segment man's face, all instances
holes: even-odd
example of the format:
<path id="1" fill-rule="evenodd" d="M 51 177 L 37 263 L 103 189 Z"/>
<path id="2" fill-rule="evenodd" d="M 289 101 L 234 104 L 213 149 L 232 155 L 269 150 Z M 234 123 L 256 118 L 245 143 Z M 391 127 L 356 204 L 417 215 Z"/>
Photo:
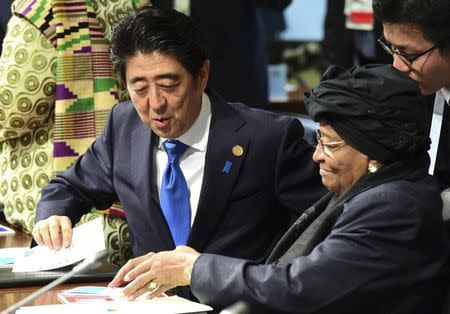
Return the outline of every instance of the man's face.
<path id="1" fill-rule="evenodd" d="M 209 70 L 209 60 L 205 61 L 196 79 L 174 58 L 157 52 L 147 54 L 138 53 L 126 61 L 126 77 L 127 87 L 132 101 L 142 121 L 147 125 L 159 136 L 165 138 L 177 138 L 184 134 L 194 123 L 200 111 L 202 95 L 206 87 Z"/>
<path id="2" fill-rule="evenodd" d="M 445 52 L 438 48 L 432 50 L 413 61 L 412 65 L 408 65 L 400 59 L 398 55 L 393 54 L 393 66 L 406 74 L 417 82 L 423 94 L 427 95 L 431 94 L 444 87 L 450 88 L 450 51 Z M 433 47 L 435 43 L 428 41 L 424 36 L 422 32 L 417 25 L 407 24 L 394 24 L 384 23 L 384 36 L 386 41 L 403 53 L 410 54 L 419 54 Z"/>

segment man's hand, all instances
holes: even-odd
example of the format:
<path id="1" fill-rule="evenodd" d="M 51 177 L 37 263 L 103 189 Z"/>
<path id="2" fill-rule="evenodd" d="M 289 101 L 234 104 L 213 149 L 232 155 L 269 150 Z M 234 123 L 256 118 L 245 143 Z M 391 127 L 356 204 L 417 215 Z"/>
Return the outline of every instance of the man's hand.
<path id="1" fill-rule="evenodd" d="M 38 245 L 44 245 L 51 249 L 59 250 L 63 247 L 61 246 L 68 247 L 71 245 L 72 237 L 72 224 L 70 219 L 66 216 L 52 216 L 48 218 L 40 221 L 35 224 L 33 229 L 32 234 L 35 240 Z"/>
<path id="2" fill-rule="evenodd" d="M 166 291 L 177 286 L 190 286 L 191 272 L 194 264 L 200 253 L 189 247 L 185 246 L 178 246 L 175 250 L 156 253 L 150 253 L 144 256 L 131 260 L 121 269 L 116 277 L 110 284 L 110 286 L 116 286 L 120 283 L 130 282 L 123 288 L 122 294 L 132 300 L 150 290 L 149 299 L 160 295 Z"/>
<path id="3" fill-rule="evenodd" d="M 120 269 L 114 278 L 108 285 L 110 287 L 119 287 L 125 284 L 129 283 L 130 280 L 127 274 L 138 266 L 146 261 L 156 254 L 152 252 L 148 253 L 148 254 L 131 259 Z"/>

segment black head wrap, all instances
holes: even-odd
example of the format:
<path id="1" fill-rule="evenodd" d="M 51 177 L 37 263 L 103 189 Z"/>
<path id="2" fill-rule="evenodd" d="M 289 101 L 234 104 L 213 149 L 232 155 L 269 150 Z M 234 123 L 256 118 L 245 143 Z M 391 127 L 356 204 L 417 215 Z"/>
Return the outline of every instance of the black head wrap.
<path id="1" fill-rule="evenodd" d="M 371 158 L 379 161 L 385 165 L 395 161 L 420 159 L 420 164 L 424 166 L 430 161 L 427 154 L 430 143 L 428 135 L 424 132 L 427 118 L 425 100 L 415 82 L 406 75 L 397 70 L 390 65 L 368 65 L 361 67 L 354 67 L 348 70 L 335 66 L 330 66 L 322 77 L 319 86 L 306 96 L 305 103 L 310 116 L 316 121 L 323 119 L 327 121 L 333 128 L 348 144 Z"/>

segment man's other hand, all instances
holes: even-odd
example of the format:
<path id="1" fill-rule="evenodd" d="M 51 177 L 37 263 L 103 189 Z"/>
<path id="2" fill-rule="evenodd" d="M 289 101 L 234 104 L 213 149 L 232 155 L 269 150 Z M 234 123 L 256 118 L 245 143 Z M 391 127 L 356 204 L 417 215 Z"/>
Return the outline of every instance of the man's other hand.
<path id="1" fill-rule="evenodd" d="M 61 246 L 68 247 L 71 245 L 72 237 L 72 224 L 70 219 L 66 216 L 58 216 L 54 215 L 46 219 L 39 221 L 34 225 L 33 229 L 32 234 L 35 240 L 38 245 L 44 245 L 51 249 L 59 250 L 63 247 Z"/>

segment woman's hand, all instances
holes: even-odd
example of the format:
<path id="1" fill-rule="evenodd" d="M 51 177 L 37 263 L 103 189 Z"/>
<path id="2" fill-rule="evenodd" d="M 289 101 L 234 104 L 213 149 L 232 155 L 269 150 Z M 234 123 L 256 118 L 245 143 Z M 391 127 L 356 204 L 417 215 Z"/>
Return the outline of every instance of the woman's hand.
<path id="1" fill-rule="evenodd" d="M 151 252 L 147 254 L 133 259 L 130 259 L 118 272 L 114 278 L 108 285 L 110 287 L 119 287 L 130 282 L 130 281 L 126 275 L 140 265 L 152 257 L 156 253 Z"/>
<path id="2" fill-rule="evenodd" d="M 148 254 L 129 261 L 119 272 L 109 285 L 111 287 L 119 286 L 125 283 L 129 282 L 124 288 L 122 292 L 129 300 L 133 300 L 144 293 L 150 291 L 148 298 L 152 298 L 160 295 L 166 291 L 177 286 L 190 286 L 191 272 L 194 264 L 200 253 L 189 247 L 185 246 L 179 246 L 174 250 Z"/>

